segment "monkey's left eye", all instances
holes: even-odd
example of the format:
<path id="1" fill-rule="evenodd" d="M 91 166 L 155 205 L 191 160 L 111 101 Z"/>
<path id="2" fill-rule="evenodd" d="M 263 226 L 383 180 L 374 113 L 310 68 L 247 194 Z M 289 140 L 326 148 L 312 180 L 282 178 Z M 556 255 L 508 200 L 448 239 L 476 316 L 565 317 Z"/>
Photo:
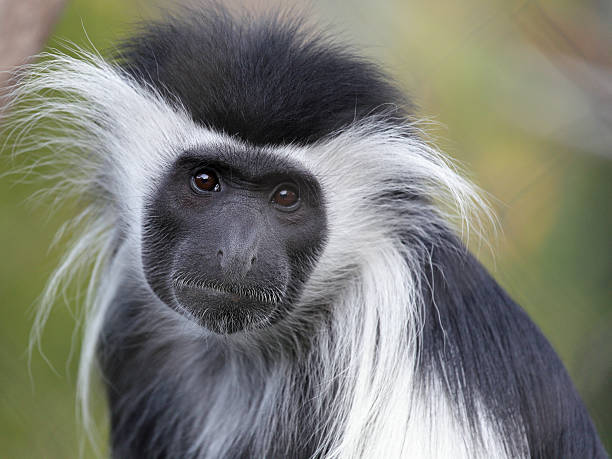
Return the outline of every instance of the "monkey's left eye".
<path id="1" fill-rule="evenodd" d="M 220 191 L 220 185 L 219 180 L 217 174 L 213 171 L 208 169 L 204 169 L 199 171 L 191 177 L 191 186 L 194 191 L 199 192 L 216 192 Z"/>
<path id="2" fill-rule="evenodd" d="M 284 184 L 277 187 L 272 197 L 272 202 L 276 204 L 277 206 L 285 209 L 286 210 L 292 210 L 298 207 L 299 201 L 299 196 L 298 191 L 294 185 L 288 184 Z"/>

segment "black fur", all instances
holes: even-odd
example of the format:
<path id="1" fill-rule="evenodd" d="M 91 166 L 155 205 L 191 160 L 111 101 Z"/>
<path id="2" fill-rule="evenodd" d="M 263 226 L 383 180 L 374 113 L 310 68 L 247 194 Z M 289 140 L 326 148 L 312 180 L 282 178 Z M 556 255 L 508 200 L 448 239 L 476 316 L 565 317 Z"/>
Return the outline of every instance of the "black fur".
<path id="1" fill-rule="evenodd" d="M 357 57 L 344 48 L 333 44 L 330 40 L 304 32 L 300 22 L 283 20 L 277 17 L 254 20 L 248 17 L 238 23 L 222 10 L 203 12 L 198 10 L 189 13 L 189 17 L 147 25 L 139 36 L 125 43 L 123 49 L 123 65 L 136 78 L 152 85 L 171 99 L 178 99 L 196 121 L 206 126 L 237 136 L 256 145 L 297 143 L 302 144 L 312 143 L 355 121 L 378 114 L 385 114 L 384 122 L 397 125 L 405 121 L 406 100 L 375 66 Z"/>
<path id="2" fill-rule="evenodd" d="M 607 457 L 593 424 L 563 365 L 551 346 L 522 308 L 515 304 L 478 261 L 448 232 L 441 244 L 439 240 L 431 248 L 431 265 L 424 266 L 424 272 L 429 273 L 423 284 L 428 286 L 424 297 L 429 300 L 426 322 L 421 343 L 421 376 L 425 384 L 431 372 L 446 376 L 448 395 L 453 400 L 462 399 L 473 420 L 476 411 L 475 400 L 483 400 L 510 445 L 512 458 L 519 454 L 523 427 L 528 444 L 530 458 L 602 458 Z"/>

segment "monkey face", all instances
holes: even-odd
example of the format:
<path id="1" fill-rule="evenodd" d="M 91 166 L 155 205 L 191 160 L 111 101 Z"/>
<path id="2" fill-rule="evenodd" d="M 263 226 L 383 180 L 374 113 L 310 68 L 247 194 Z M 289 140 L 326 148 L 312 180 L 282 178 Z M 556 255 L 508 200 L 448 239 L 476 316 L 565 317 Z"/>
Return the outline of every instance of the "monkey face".
<path id="1" fill-rule="evenodd" d="M 237 151 L 236 147 L 217 147 L 184 153 L 157 184 L 151 184 L 152 198 L 147 204 L 143 223 L 142 256 L 146 279 L 157 296 L 170 307 L 216 333 L 233 333 L 254 328 L 262 328 L 283 318 L 299 298 L 302 287 L 311 272 L 325 241 L 326 221 L 320 186 L 316 178 L 298 166 L 254 148 Z"/>

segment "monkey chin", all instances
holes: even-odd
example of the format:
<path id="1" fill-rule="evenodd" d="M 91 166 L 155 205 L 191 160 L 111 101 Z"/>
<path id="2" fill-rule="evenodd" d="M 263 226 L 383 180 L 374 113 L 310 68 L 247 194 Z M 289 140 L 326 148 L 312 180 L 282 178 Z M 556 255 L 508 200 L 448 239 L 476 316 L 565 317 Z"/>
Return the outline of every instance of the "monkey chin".
<path id="1" fill-rule="evenodd" d="M 273 317 L 277 315 L 277 308 L 275 303 L 263 301 L 249 296 L 241 295 L 212 288 L 189 285 L 175 286 L 174 292 L 176 300 L 179 306 L 176 310 L 206 329 L 216 334 L 227 335 L 250 331 L 264 328 L 271 324 Z"/>

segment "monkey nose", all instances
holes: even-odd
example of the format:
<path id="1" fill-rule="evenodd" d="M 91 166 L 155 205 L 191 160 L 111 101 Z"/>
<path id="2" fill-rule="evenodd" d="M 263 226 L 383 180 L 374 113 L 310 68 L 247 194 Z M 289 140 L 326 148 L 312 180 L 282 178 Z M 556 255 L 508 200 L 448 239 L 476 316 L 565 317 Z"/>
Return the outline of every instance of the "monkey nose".
<path id="1" fill-rule="evenodd" d="M 219 265 L 224 276 L 232 278 L 233 277 L 243 278 L 253 267 L 256 263 L 257 259 L 256 251 L 256 247 L 235 246 L 231 246 L 220 248 L 217 252 L 217 257 Z"/>

